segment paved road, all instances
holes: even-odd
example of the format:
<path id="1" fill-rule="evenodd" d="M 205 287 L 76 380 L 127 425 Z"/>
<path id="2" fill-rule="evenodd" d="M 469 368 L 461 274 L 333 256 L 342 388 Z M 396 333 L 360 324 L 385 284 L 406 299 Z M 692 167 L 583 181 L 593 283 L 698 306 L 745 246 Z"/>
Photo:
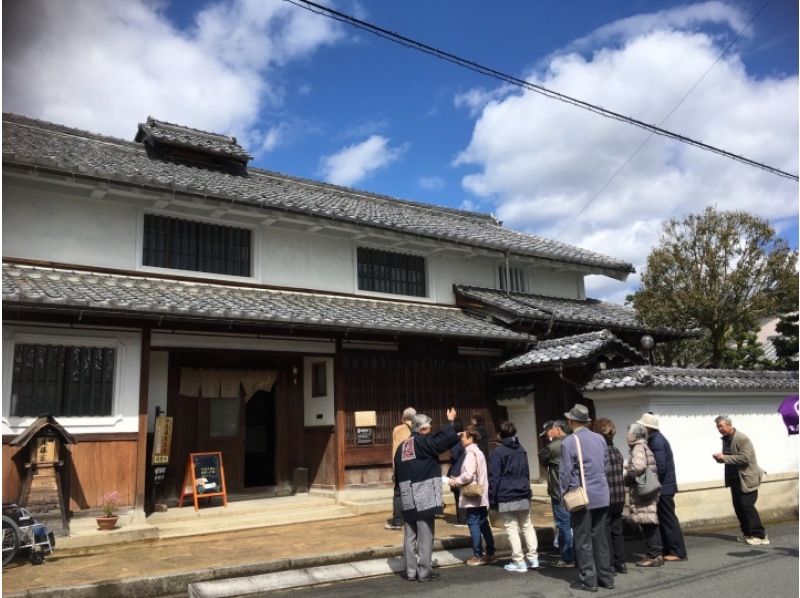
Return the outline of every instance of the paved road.
<path id="1" fill-rule="evenodd" d="M 601 590 L 596 594 L 570 590 L 568 586 L 574 575 L 573 571 L 549 568 L 522 574 L 505 572 L 501 566 L 470 567 L 462 566 L 440 569 L 441 580 L 425 584 L 407 582 L 398 576 L 387 576 L 360 581 L 269 593 L 262 596 L 293 598 L 306 595 L 348 598 L 355 596 L 378 596 L 385 598 L 396 596 L 423 595 L 427 598 L 460 596 L 502 598 L 523 597 L 530 598 L 592 595 L 657 598 L 702 597 L 741 597 L 798 598 L 798 526 L 796 522 L 769 526 L 770 546 L 756 548 L 735 542 L 736 529 L 689 534 L 686 539 L 690 557 L 688 561 L 671 564 L 659 569 L 641 569 L 631 566 L 627 575 L 617 576 L 615 590 Z M 629 561 L 640 556 L 641 543 L 632 539 L 627 545 Z"/>

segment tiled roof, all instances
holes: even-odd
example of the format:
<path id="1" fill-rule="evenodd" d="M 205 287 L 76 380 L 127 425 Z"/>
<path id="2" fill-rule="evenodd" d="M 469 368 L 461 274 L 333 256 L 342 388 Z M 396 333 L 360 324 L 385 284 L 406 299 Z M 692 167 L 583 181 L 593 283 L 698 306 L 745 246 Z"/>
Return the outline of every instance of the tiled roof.
<path id="1" fill-rule="evenodd" d="M 635 362 L 645 362 L 644 356 L 631 346 L 619 339 L 607 330 L 594 332 L 538 342 L 533 349 L 526 353 L 513 358 L 501 364 L 495 368 L 496 373 L 504 373 L 549 368 L 558 363 L 580 362 L 604 352 L 614 349 Z"/>
<path id="2" fill-rule="evenodd" d="M 593 299 L 570 299 L 514 292 L 508 293 L 502 290 L 456 285 L 453 288 L 456 294 L 503 312 L 515 319 L 524 319 L 549 321 L 552 313 L 556 323 L 571 324 L 586 326 L 608 328 L 621 331 L 645 332 L 674 338 L 692 336 L 693 332 L 668 329 L 656 329 L 647 326 L 639 321 L 634 310 L 624 306 Z"/>
<path id="3" fill-rule="evenodd" d="M 388 230 L 485 249 L 579 265 L 592 271 L 623 279 L 634 269 L 629 263 L 570 245 L 505 228 L 487 215 L 407 201 L 251 168 L 246 176 L 166 162 L 149 157 L 141 144 L 98 135 L 11 114 L 4 114 L 3 133 L 3 160 L 5 165 L 44 168 L 75 175 L 205 196 Z"/>
<path id="4" fill-rule="evenodd" d="M 266 323 L 283 326 L 362 330 L 518 341 L 527 341 L 528 336 L 468 315 L 459 308 L 419 303 L 406 303 L 302 292 L 240 287 L 126 275 L 41 267 L 3 263 L 2 298 L 6 305 L 16 304 L 54 308 L 91 309 L 119 315 L 145 314 L 162 316 L 166 319 L 195 319 Z"/>
<path id="5" fill-rule="evenodd" d="M 584 392 L 591 391 L 631 389 L 639 388 L 708 390 L 775 390 L 796 391 L 798 387 L 798 373 L 785 371 L 735 370 L 713 369 L 687 369 L 650 366 L 638 366 L 598 372 L 584 388 Z"/>
<path id="6" fill-rule="evenodd" d="M 140 141 L 148 139 L 168 145 L 175 145 L 223 156 L 233 158 L 246 164 L 252 157 L 239 145 L 234 137 L 212 133 L 157 120 L 149 116 L 145 123 L 139 123 L 135 141 Z"/>

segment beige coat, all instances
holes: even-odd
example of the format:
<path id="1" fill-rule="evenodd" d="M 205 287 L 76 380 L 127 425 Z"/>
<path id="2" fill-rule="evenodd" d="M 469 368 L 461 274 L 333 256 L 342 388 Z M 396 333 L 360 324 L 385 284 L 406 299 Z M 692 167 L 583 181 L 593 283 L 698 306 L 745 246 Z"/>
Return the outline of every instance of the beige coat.
<path id="1" fill-rule="evenodd" d="M 736 467 L 739 479 L 741 491 L 745 493 L 756 491 L 760 485 L 763 473 L 757 462 L 754 448 L 749 438 L 743 433 L 735 429 L 731 443 L 731 455 L 723 455 L 722 462 L 728 465 L 732 465 Z"/>
<path id="2" fill-rule="evenodd" d="M 458 486 L 464 486 L 472 483 L 476 483 L 481 485 L 483 489 L 483 493 L 481 497 L 474 496 L 466 496 L 462 493 L 459 498 L 459 508 L 464 509 L 468 508 L 489 507 L 488 488 L 489 490 L 487 465 L 484 454 L 479 448 L 477 444 L 470 444 L 465 447 L 466 455 L 461 468 L 461 474 L 453 479 Z"/>
<path id="3" fill-rule="evenodd" d="M 408 424 L 402 423 L 394 427 L 392 434 L 392 447 L 391 460 L 393 470 L 394 468 L 394 459 L 398 446 L 411 436 L 411 430 Z"/>
<path id="4" fill-rule="evenodd" d="M 649 501 L 644 501 L 639 498 L 637 493 L 636 478 L 644 472 L 646 468 L 650 468 L 653 474 L 657 476 L 657 468 L 655 458 L 645 439 L 639 439 L 631 446 L 629 466 L 625 474 L 625 484 L 630 487 L 630 515 L 633 522 L 640 524 L 658 524 L 657 507 L 658 495 Z"/>

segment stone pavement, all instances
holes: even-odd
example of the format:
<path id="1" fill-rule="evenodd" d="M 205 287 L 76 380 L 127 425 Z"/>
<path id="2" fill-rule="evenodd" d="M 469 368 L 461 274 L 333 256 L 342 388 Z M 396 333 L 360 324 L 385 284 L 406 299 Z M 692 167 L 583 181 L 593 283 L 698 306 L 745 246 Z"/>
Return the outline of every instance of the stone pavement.
<path id="1" fill-rule="evenodd" d="M 16 561 L 3 570 L 2 591 L 7 598 L 22 596 L 81 598 L 113 598 L 117 596 L 165 596 L 185 592 L 189 583 L 296 569 L 376 558 L 392 557 L 402 553 L 402 532 L 383 529 L 389 514 L 384 512 L 324 521 L 307 522 L 245 530 L 222 532 L 199 536 L 177 537 L 67 550 L 56 549 L 42 565 L 34 566 L 23 560 Z M 451 525 L 453 514 L 449 511 L 445 519 L 437 519 L 437 548 L 454 549 L 469 545 L 468 529 Z M 542 546 L 547 548 L 552 539 L 552 518 L 548 504 L 534 503 L 534 523 Z M 502 531 L 496 528 L 500 548 L 505 545 Z"/>

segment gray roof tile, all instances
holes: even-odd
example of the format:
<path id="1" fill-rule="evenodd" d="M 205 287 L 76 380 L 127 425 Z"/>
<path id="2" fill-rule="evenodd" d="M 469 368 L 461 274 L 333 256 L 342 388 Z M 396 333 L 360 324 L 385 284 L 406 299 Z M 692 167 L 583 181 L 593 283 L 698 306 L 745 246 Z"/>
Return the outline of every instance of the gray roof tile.
<path id="1" fill-rule="evenodd" d="M 507 313 L 515 319 L 525 319 L 549 321 L 552 313 L 557 323 L 609 328 L 621 331 L 647 332 L 653 334 L 660 334 L 667 337 L 680 337 L 693 336 L 694 332 L 669 329 L 656 329 L 645 325 L 638 319 L 635 310 L 624 306 L 589 298 L 585 299 L 570 299 L 514 292 L 508 293 L 502 290 L 458 285 L 454 285 L 455 294 Z"/>
<path id="2" fill-rule="evenodd" d="M 3 263 L 2 296 L 5 304 L 105 310 L 115 313 L 162 315 L 168 319 L 192 318 L 232 320 L 318 328 L 345 328 L 451 337 L 462 337 L 517 341 L 529 340 L 528 336 L 471 316 L 458 308 L 407 302 L 399 302 L 302 292 L 240 287 L 226 285 L 52 268 L 46 268 L 10 263 Z"/>
<path id="3" fill-rule="evenodd" d="M 139 142 L 145 139 L 152 140 L 167 145 L 172 145 L 184 147 L 207 153 L 233 158 L 245 164 L 253 158 L 237 142 L 235 137 L 221 135 L 158 120 L 148 116 L 146 123 L 139 123 L 135 141 Z"/>
<path id="4" fill-rule="evenodd" d="M 3 160 L 6 165 L 14 164 L 23 167 L 43 167 L 67 173 L 101 178 L 105 180 L 197 194 L 249 204 L 411 234 L 430 239 L 446 240 L 471 247 L 509 252 L 513 254 L 579 265 L 592 271 L 623 278 L 634 269 L 629 263 L 570 245 L 504 228 L 490 216 L 397 199 L 252 168 L 243 176 L 167 162 L 149 157 L 141 144 L 85 132 L 12 114 L 4 114 L 3 139 Z"/>
<path id="5" fill-rule="evenodd" d="M 645 362 L 644 356 L 633 347 L 619 339 L 607 330 L 594 332 L 538 342 L 533 349 L 522 355 L 513 358 L 496 367 L 495 371 L 499 373 L 507 373 L 540 369 L 549 369 L 555 364 L 574 362 L 580 362 L 612 349 L 622 353 L 635 362 Z"/>
<path id="6" fill-rule="evenodd" d="M 652 366 L 638 366 L 604 371 L 596 374 L 584 388 L 584 392 L 636 388 L 704 390 L 775 390 L 796 391 L 798 387 L 798 373 L 786 371 L 704 369 L 687 369 Z"/>

